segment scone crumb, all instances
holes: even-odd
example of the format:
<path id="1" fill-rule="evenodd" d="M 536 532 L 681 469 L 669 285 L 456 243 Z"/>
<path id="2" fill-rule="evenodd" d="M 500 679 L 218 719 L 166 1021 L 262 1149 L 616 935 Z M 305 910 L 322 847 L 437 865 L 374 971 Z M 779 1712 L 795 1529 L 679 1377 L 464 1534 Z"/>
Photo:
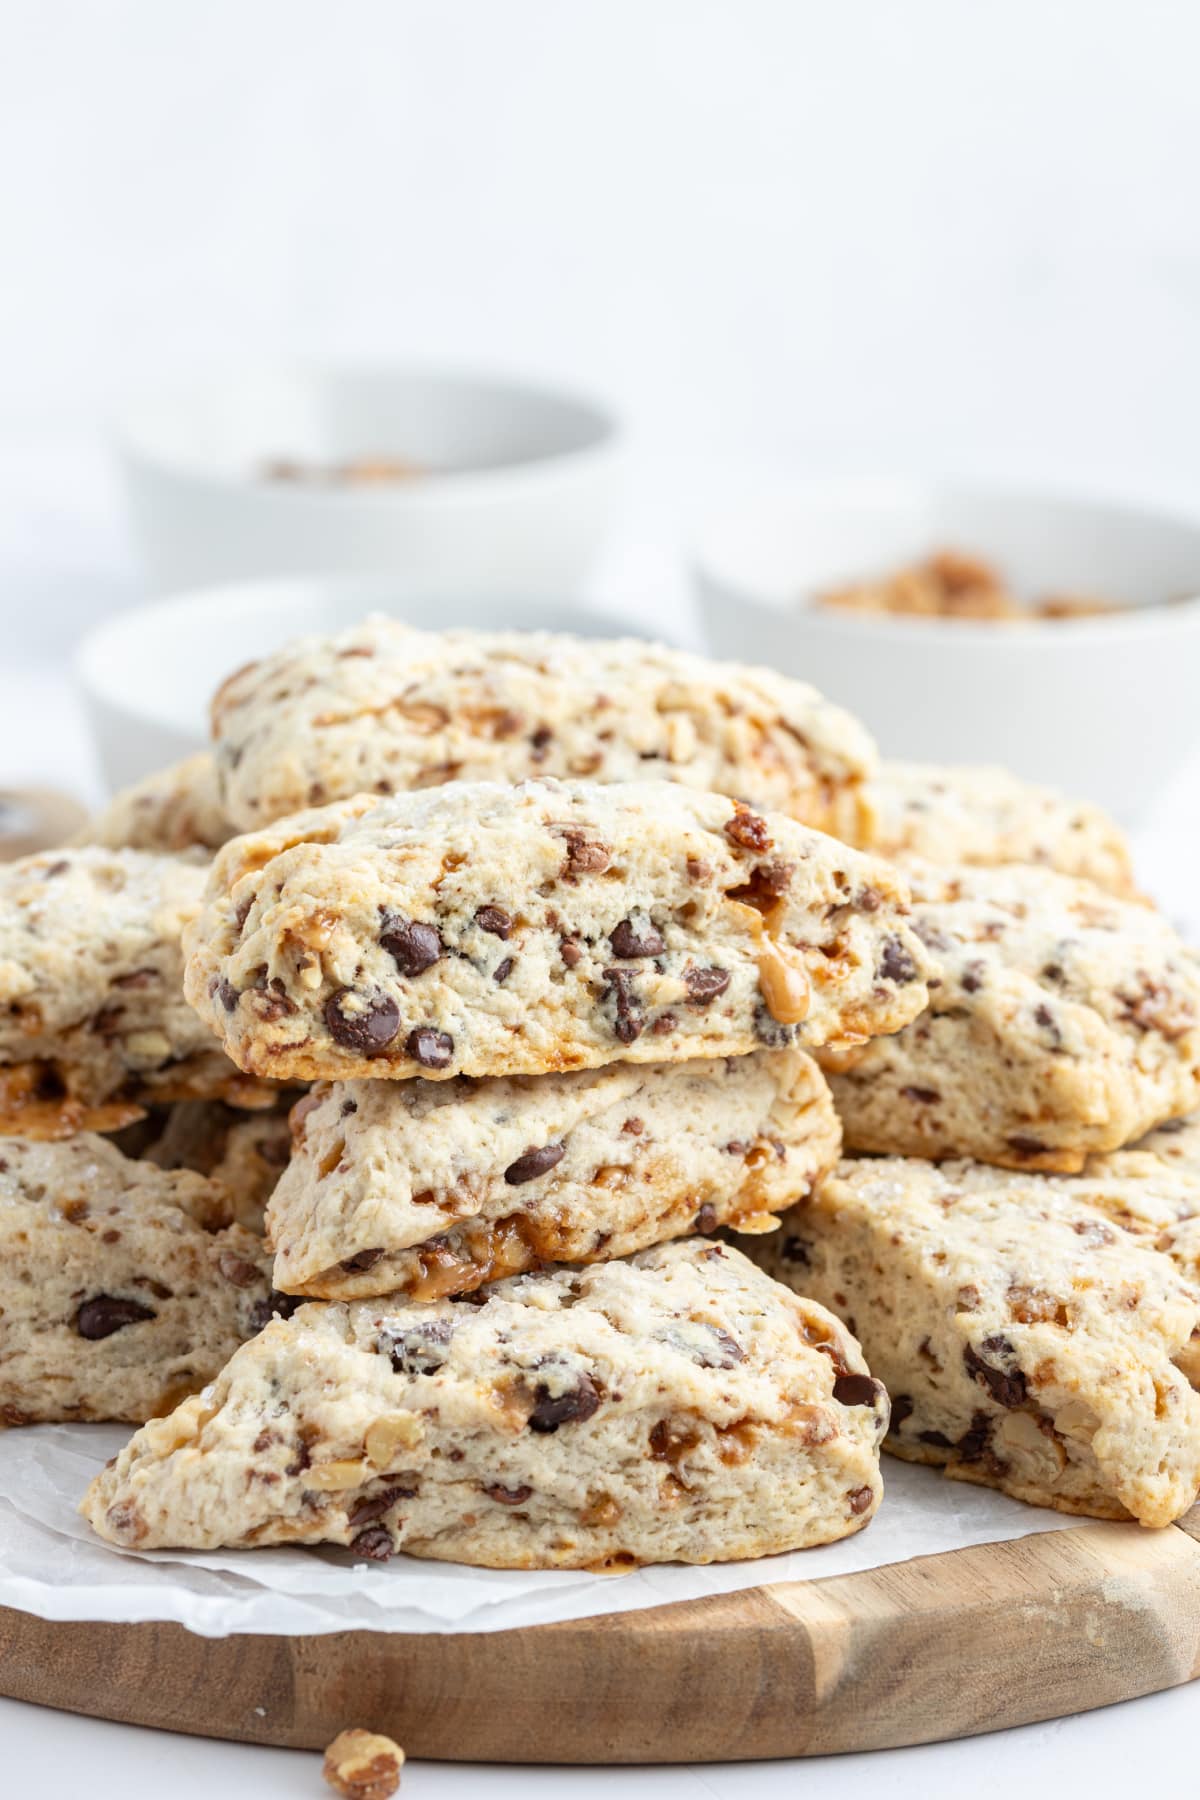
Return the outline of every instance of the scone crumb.
<path id="1" fill-rule="evenodd" d="M 323 1770 L 325 1780 L 336 1793 L 354 1800 L 386 1800 L 399 1789 L 400 1771 L 405 1759 L 403 1750 L 391 1738 L 356 1728 L 341 1731 L 326 1749 Z"/>

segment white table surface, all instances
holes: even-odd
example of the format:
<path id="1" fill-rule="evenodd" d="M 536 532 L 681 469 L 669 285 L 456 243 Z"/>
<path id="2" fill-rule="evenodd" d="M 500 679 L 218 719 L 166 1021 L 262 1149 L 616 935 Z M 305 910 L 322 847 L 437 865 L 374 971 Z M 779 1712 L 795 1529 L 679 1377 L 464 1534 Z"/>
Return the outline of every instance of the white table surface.
<path id="1" fill-rule="evenodd" d="M 956 1792 L 981 1800 L 1029 1787 L 1036 1797 L 1064 1784 L 1094 1800 L 1127 1793 L 1133 1762 L 1142 1744 L 1153 1743 L 1156 1771 L 1167 1780 L 1172 1766 L 1193 1785 L 1200 1692 L 1186 1688 L 1092 1714 L 954 1744 L 803 1762 L 604 1771 L 412 1764 L 405 1772 L 403 1793 L 438 1800 L 465 1794 L 484 1800 L 588 1800 L 617 1778 L 637 1800 L 684 1800 L 705 1795 L 724 1800 L 771 1800 L 797 1792 L 846 1800 L 882 1793 L 900 1800 Z M 69 648 L 85 620 L 136 595 L 137 587 L 99 456 L 80 442 L 7 447 L 0 441 L 0 487 L 15 504 L 0 516 L 0 593 L 6 600 L 7 647 L 0 661 L 0 784 L 43 781 L 70 788 L 86 801 L 99 798 L 99 785 L 85 725 L 69 676 Z M 315 1754 L 252 1748 L 87 1720 L 0 1698 L 0 1798 L 28 1793 L 46 1797 L 171 1795 L 171 1800 L 198 1800 L 223 1792 L 297 1800 L 326 1793 Z M 626 517 L 626 527 L 592 586 L 619 606 L 646 604 L 665 627 L 685 630 L 689 610 L 679 567 L 672 499 L 686 486 L 677 474 L 659 490 L 647 480 Z M 1198 764 L 1161 801 L 1137 838 L 1141 879 L 1181 923 L 1200 920 L 1192 895 L 1200 868 L 1200 769 Z"/>
<path id="2" fill-rule="evenodd" d="M 1154 1774 L 1155 1791 L 1195 1792 L 1195 1736 L 1200 1718 L 1200 1694 L 1185 1688 L 1080 1716 L 965 1741 L 869 1754 L 769 1763 L 602 1770 L 410 1763 L 402 1781 L 403 1800 L 593 1800 L 612 1793 L 615 1782 L 630 1800 L 840 1800 L 934 1800 L 953 1794 L 968 1800 L 1047 1800 L 1053 1795 L 1108 1800 L 1134 1792 L 1140 1775 Z M 252 1748 L 97 1722 L 10 1701 L 0 1701 L 1 1793 L 47 1800 L 143 1800 L 209 1800 L 222 1793 L 239 1800 L 328 1800 L 317 1753 Z"/>

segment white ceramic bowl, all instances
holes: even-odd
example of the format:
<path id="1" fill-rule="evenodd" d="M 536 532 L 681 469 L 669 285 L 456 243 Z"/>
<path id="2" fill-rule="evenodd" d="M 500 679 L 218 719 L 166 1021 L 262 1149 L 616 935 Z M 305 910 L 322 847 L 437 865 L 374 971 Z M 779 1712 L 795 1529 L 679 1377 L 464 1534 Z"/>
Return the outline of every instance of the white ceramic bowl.
<path id="1" fill-rule="evenodd" d="M 166 593 L 214 582 L 290 573 L 390 572 L 426 596 L 436 592 L 560 594 L 575 586 L 592 561 L 610 517 L 618 458 L 618 423 L 604 407 L 568 392 L 490 376 L 385 367 L 263 370 L 159 395 L 133 407 L 118 427 L 118 443 L 135 531 L 153 592 Z M 411 478 L 364 485 L 268 480 L 264 468 L 277 460 L 324 465 L 379 456 L 404 459 L 423 471 Z"/>
<path id="2" fill-rule="evenodd" d="M 646 635 L 644 627 L 627 618 L 578 603 L 535 598 L 446 596 L 423 600 L 399 596 L 395 582 L 386 577 L 345 577 L 236 584 L 172 598 L 118 614 L 91 632 L 81 646 L 75 667 L 104 775 L 112 789 L 122 787 L 203 747 L 208 740 L 208 704 L 217 686 L 233 669 L 268 653 L 297 636 L 341 630 L 378 611 L 421 627 L 568 631 L 583 636 Z"/>
<path id="3" fill-rule="evenodd" d="M 1021 775 L 1102 803 L 1128 822 L 1141 815 L 1200 739 L 1200 598 L 1200 544 L 1200 521 L 1125 505 L 953 486 L 831 483 L 793 487 L 711 521 L 694 550 L 694 574 L 707 646 L 717 655 L 763 663 L 811 682 L 861 717 L 890 757 L 947 762 L 1001 762 Z M 890 571 L 944 546 L 978 554 L 996 565 L 1021 595 L 1092 594 L 1121 603 L 1114 616 L 1023 624 L 962 622 L 860 615 L 813 606 L 813 597 L 840 584 Z"/>

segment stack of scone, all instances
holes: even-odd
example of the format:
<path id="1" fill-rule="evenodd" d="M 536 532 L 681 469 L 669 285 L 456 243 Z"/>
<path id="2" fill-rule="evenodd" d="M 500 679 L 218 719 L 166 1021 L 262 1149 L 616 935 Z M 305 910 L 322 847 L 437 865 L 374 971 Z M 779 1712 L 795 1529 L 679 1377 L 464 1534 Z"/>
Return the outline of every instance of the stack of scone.
<path id="1" fill-rule="evenodd" d="M 22 1149 L 24 1188 L 61 1213 L 43 1156 L 86 1156 L 120 1195 L 117 1244 L 159 1246 L 160 1182 L 218 1276 L 191 1286 L 172 1360 L 151 1338 L 184 1285 L 91 1267 L 61 1275 L 54 1319 L 103 1318 L 140 1386 L 106 1367 L 104 1402 L 71 1412 L 23 1404 L 19 1367 L 3 1389 L 12 1417 L 152 1417 L 169 1394 L 202 1389 L 144 1427 L 89 1491 L 84 1511 L 102 1536 L 141 1547 L 332 1541 L 379 1560 L 396 1550 L 493 1566 L 560 1567 L 743 1557 L 832 1540 L 867 1524 L 880 1501 L 879 1440 L 899 1453 L 1064 1509 L 1164 1523 L 1188 1506 L 1200 1481 L 1200 1349 L 1200 1181 L 1188 1134 L 1163 1127 L 1200 1104 L 1200 970 L 1165 922 L 1134 894 L 1125 846 L 1103 816 L 993 772 L 878 766 L 863 729 L 801 684 L 644 645 L 410 631 L 377 619 L 336 638 L 304 641 L 230 678 L 214 700 L 214 751 L 121 796 L 77 858 L 139 860 L 187 884 L 186 979 L 153 1004 L 166 1055 L 143 1069 L 124 1029 L 112 1078 L 95 1076 L 94 1025 L 71 1063 L 60 1023 L 15 1026 L 64 1087 L 56 1126 L 124 1127 L 123 1150 L 91 1135 Z M 111 1105 L 177 1101 L 147 1146 Z M 61 1329 L 26 1379 L 51 1386 L 70 1349 Z M 283 1100 L 306 1088 L 291 1110 L 293 1149 L 271 1192 Z M 240 1313 L 216 1285 L 222 1259 L 245 1272 Z M 230 1103 L 267 1102 L 266 1123 L 228 1128 Z M 66 918 L 35 927 L 55 944 L 79 933 Z"/>
<path id="2" fill-rule="evenodd" d="M 267 1211 L 278 1290 L 323 1301 L 269 1327 L 199 1400 L 142 1434 L 93 1491 L 90 1517 L 108 1534 L 142 1544 L 334 1540 L 376 1557 L 399 1547 L 468 1561 L 551 1566 L 742 1556 L 837 1538 L 866 1524 L 877 1504 L 886 1397 L 835 1318 L 791 1295 L 713 1234 L 721 1225 L 759 1233 L 837 1159 L 840 1138 L 826 1084 L 808 1050 L 859 1043 L 914 1018 L 925 1001 L 926 954 L 904 918 L 908 894 L 889 869 L 796 822 L 707 790 L 761 793 L 827 822 L 870 772 L 870 746 L 855 726 L 803 687 L 637 646 L 586 648 L 552 639 L 421 639 L 377 623 L 331 644 L 305 645 L 227 684 L 216 704 L 223 804 L 240 824 L 285 815 L 230 842 L 216 857 L 204 910 L 189 934 L 188 996 L 241 1068 L 316 1085 L 293 1111 L 296 1147 Z M 172 818 L 201 815 L 167 785 L 122 804 L 146 821 L 160 794 Z"/>

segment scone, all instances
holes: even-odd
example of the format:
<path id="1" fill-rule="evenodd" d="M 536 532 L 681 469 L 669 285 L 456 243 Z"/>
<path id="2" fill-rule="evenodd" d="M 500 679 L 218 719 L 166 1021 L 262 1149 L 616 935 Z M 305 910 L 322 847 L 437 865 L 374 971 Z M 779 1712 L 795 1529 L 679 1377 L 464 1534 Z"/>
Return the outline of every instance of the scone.
<path id="1" fill-rule="evenodd" d="M 653 1249 L 630 1260 L 514 1277 L 485 1290 L 481 1303 L 374 1301 L 308 1304 L 239 1351 L 211 1387 L 135 1437 L 89 1488 L 81 1509 L 101 1537 L 141 1549 L 315 1543 L 347 1544 L 359 1557 L 383 1560 L 394 1551 L 495 1568 L 595 1568 L 674 1560 L 703 1563 L 797 1549 L 846 1537 L 868 1523 L 882 1494 L 876 1449 L 887 1422 L 887 1400 L 850 1335 L 830 1314 L 768 1279 L 736 1250 L 696 1238 Z"/>
<path id="2" fill-rule="evenodd" d="M 277 1287 L 288 1293 L 342 1299 L 397 1292 L 423 1300 L 470 1291 L 485 1282 L 551 1262 L 587 1263 L 628 1254 L 667 1239 L 724 1225 L 750 1232 L 773 1229 L 773 1214 L 803 1194 L 840 1154 L 840 1133 L 826 1084 L 814 1062 L 797 1049 L 662 1065 L 613 1064 L 596 1071 L 443 1082 L 350 1081 L 316 1089 L 295 1108 L 296 1149 L 272 1194 L 267 1217 Z"/>
<path id="3" fill-rule="evenodd" d="M 1136 897 L 1129 846 L 1116 824 L 1098 807 L 1066 798 L 1055 791 L 1025 782 L 1001 768 L 951 766 L 884 761 L 863 790 L 840 808 L 833 831 L 851 843 L 888 857 L 915 857 L 937 864 L 979 865 L 1034 864 L 1093 881 L 1121 897 Z"/>
<path id="4" fill-rule="evenodd" d="M 240 1112 L 219 1102 L 185 1101 L 165 1110 L 158 1128 L 138 1153 L 163 1169 L 188 1169 L 209 1176 L 226 1191 L 235 1221 L 261 1236 L 264 1230 L 264 1214 L 268 1199 L 291 1155 L 291 1134 L 287 1107 L 251 1113 Z"/>
<path id="5" fill-rule="evenodd" d="M 183 997 L 182 926 L 198 909 L 205 879 L 204 867 L 172 857 L 93 847 L 52 850 L 0 868 L 0 1132 L 39 1136 L 64 1135 L 81 1128 L 115 1129 L 138 1117 L 147 1104 L 191 1097 L 219 1097 L 244 1106 L 270 1104 L 270 1091 L 244 1078 L 220 1051 Z"/>
<path id="6" fill-rule="evenodd" d="M 913 925 L 940 964 L 940 979 L 931 985 L 928 1011 L 897 1035 L 825 1061 L 849 1149 L 940 1158 L 964 1156 L 1019 1169 L 1078 1171 L 1090 1153 L 1114 1150 L 1200 1103 L 1200 962 L 1161 916 L 1146 906 L 1119 900 L 1086 882 L 1028 867 L 944 870 L 927 865 L 905 868 L 913 888 Z"/>
<path id="7" fill-rule="evenodd" d="M 1123 1150 L 1090 1158 L 1086 1166 L 1086 1173 L 1127 1175 L 1150 1174 L 1161 1168 L 1174 1171 L 1200 1189 L 1200 1111 L 1168 1120 Z"/>
<path id="8" fill-rule="evenodd" d="M 168 1410 L 214 1377 L 241 1343 L 261 1327 L 271 1314 L 270 1260 L 260 1240 L 231 1222 L 223 1188 L 201 1176 L 129 1160 L 104 1138 L 84 1133 L 63 1142 L 47 1143 L 15 1138 L 0 1143 L 0 1423 L 78 1420 L 140 1422 Z"/>
<path id="9" fill-rule="evenodd" d="M 214 851 L 235 834 L 222 809 L 214 756 L 205 750 L 150 776 L 116 794 L 107 808 L 87 825 L 78 842 L 161 853 L 180 853 L 194 849 Z"/>
<path id="10" fill-rule="evenodd" d="M 724 798 L 657 783 L 611 786 L 543 781 L 512 788 L 468 783 L 379 801 L 363 795 L 236 839 L 215 860 L 203 911 L 188 936 L 187 996 L 245 1071 L 291 1080 L 545 1073 L 627 1061 L 660 1062 L 865 1038 L 903 1025 L 923 1008 L 930 961 L 906 919 L 907 889 L 893 869 L 778 815 L 762 816 Z"/>
<path id="11" fill-rule="evenodd" d="M 836 1310 L 861 1340 L 873 1372 L 886 1383 L 893 1404 L 888 1449 L 909 1460 L 940 1464 L 955 1478 L 997 1487 L 1023 1500 L 1069 1512 L 1165 1526 L 1191 1506 L 1200 1485 L 1200 1399 L 1178 1364 L 1190 1362 L 1200 1314 L 1200 1291 L 1182 1278 L 1168 1257 L 1122 1230 L 1077 1194 L 1069 1181 L 897 1159 L 848 1160 L 783 1220 L 777 1239 L 757 1241 L 756 1255 L 771 1273 Z"/>
<path id="12" fill-rule="evenodd" d="M 663 779 L 744 799 L 825 829 L 837 802 L 853 817 L 853 794 L 875 765 L 874 744 L 858 723 L 806 685 L 765 670 L 723 664 L 643 641 L 586 641 L 567 636 L 519 633 L 422 633 L 378 616 L 336 636 L 304 638 L 232 676 L 216 694 L 212 714 L 224 808 L 240 830 L 257 829 L 291 812 L 362 793 L 397 793 L 458 779 L 512 782 L 542 775 L 606 782 Z"/>

